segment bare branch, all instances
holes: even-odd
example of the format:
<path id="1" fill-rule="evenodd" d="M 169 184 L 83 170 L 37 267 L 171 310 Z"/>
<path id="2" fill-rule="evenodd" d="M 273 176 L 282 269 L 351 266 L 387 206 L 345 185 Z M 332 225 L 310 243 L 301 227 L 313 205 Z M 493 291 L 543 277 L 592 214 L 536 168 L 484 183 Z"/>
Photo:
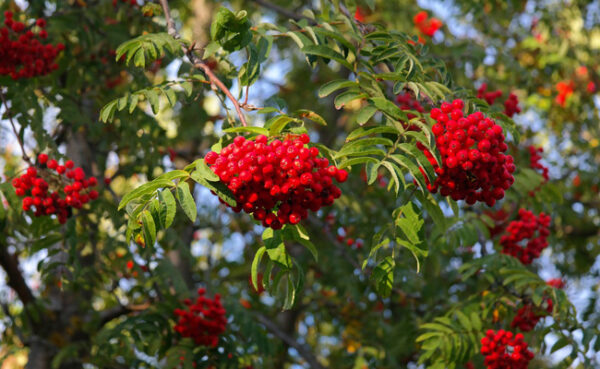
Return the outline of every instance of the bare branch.
<path id="1" fill-rule="evenodd" d="M 257 314 L 256 316 L 259 322 L 264 325 L 267 330 L 280 339 L 289 346 L 295 349 L 302 358 L 308 363 L 311 368 L 316 369 L 326 369 L 317 359 L 307 346 L 303 345 L 298 342 L 292 337 L 282 330 L 278 325 L 274 323 L 272 319 L 266 316 L 261 314 Z"/>
<path id="2" fill-rule="evenodd" d="M 201 59 L 195 54 L 193 44 L 189 49 L 182 44 L 182 49 L 187 57 L 189 58 L 192 63 L 194 68 L 201 69 L 207 76 L 212 85 L 223 92 L 232 103 L 236 111 L 241 123 L 243 127 L 247 126 L 247 122 L 239 102 L 224 84 Z M 168 0 L 160 0 L 167 23 L 167 33 L 176 39 L 181 39 L 170 13 L 170 9 L 168 4 Z"/>
<path id="3" fill-rule="evenodd" d="M 11 254 L 8 250 L 8 246 L 5 239 L 0 239 L 0 265 L 5 271 L 8 277 L 8 284 L 17 294 L 24 305 L 34 302 L 35 299 L 31 290 L 25 281 L 21 272 L 17 256 Z"/>

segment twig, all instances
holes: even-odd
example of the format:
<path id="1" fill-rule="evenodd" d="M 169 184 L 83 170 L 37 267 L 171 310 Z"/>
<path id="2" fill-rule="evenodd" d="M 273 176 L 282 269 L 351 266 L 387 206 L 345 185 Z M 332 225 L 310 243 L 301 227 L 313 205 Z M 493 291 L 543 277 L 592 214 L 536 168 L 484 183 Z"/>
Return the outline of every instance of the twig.
<path id="1" fill-rule="evenodd" d="M 8 105 L 3 92 L 2 88 L 0 88 L 0 98 L 2 102 L 6 109 L 8 116 L 10 124 L 15 135 L 18 143 L 20 147 L 22 153 L 22 157 L 27 163 L 32 164 L 32 160 L 30 158 L 26 153 L 24 146 L 24 144 L 19 135 L 17 131 L 16 126 L 13 120 L 12 113 Z"/>
<path id="2" fill-rule="evenodd" d="M 187 57 L 190 59 L 194 68 L 200 69 L 205 73 L 212 85 L 222 91 L 232 103 L 239 117 L 242 126 L 246 127 L 247 125 L 246 119 L 241 109 L 239 101 L 235 98 L 227 87 L 218 78 L 212 71 L 194 52 L 194 43 L 189 49 L 182 44 L 182 49 Z M 174 38 L 179 40 L 181 37 L 176 29 L 175 24 L 171 16 L 168 0 L 159 0 L 164 12 L 167 24 L 167 32 Z"/>
<path id="3" fill-rule="evenodd" d="M 295 349 L 302 358 L 304 358 L 311 368 L 316 369 L 326 369 L 317 359 L 306 345 L 303 345 L 298 342 L 292 337 L 282 330 L 278 325 L 273 322 L 273 319 L 266 316 L 262 314 L 256 314 L 257 319 L 267 330 L 280 339 L 289 346 Z"/>

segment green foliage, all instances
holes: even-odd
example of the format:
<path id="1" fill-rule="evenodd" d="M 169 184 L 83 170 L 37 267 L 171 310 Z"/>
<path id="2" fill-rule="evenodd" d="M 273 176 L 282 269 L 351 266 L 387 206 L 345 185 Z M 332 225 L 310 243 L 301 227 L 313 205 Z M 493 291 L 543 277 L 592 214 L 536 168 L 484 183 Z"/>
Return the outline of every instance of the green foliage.
<path id="1" fill-rule="evenodd" d="M 181 55 L 181 47 L 180 43 L 167 33 L 162 32 L 160 33 L 151 33 L 139 36 L 120 45 L 116 51 L 116 59 L 117 61 L 124 57 L 128 66 L 133 59 L 133 64 L 137 67 L 143 68 L 151 62 L 163 57 L 166 50 L 173 55 Z"/>

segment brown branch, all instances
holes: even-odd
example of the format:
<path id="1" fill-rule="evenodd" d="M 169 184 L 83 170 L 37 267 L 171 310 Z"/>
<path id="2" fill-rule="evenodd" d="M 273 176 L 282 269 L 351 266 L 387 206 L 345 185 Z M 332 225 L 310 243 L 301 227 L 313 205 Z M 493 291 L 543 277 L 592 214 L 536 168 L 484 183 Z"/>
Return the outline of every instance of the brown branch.
<path id="1" fill-rule="evenodd" d="M 8 284 L 17 294 L 24 305 L 34 302 L 35 299 L 31 290 L 25 281 L 21 272 L 17 256 L 11 254 L 8 250 L 8 246 L 5 239 L 0 239 L 0 265 L 5 271 L 8 277 Z"/>
<path id="2" fill-rule="evenodd" d="M 304 19 L 308 20 L 311 25 L 315 25 L 318 23 L 314 19 L 300 14 L 295 13 L 287 9 L 275 4 L 269 2 L 265 0 L 250 0 L 261 6 L 272 10 L 288 18 L 298 21 Z"/>
<path id="3" fill-rule="evenodd" d="M 17 131 L 16 126 L 13 120 L 12 113 L 8 105 L 2 89 L 1 87 L 0 90 L 0 97 L 1 101 L 5 107 L 9 120 L 11 126 L 13 131 L 21 150 L 23 160 L 24 160 L 31 165 L 32 161 L 26 153 L 24 146 L 24 144 L 19 135 Z"/>
<path id="4" fill-rule="evenodd" d="M 242 125 L 242 126 L 247 127 L 247 122 L 243 113 L 239 102 L 224 84 L 200 58 L 194 53 L 194 43 L 189 49 L 182 44 L 182 49 L 191 62 L 194 68 L 201 69 L 207 76 L 212 85 L 223 92 L 232 103 L 236 111 Z M 174 22 L 171 16 L 168 0 L 159 0 L 164 12 L 167 24 L 167 31 L 169 35 L 178 40 L 181 38 L 177 30 Z"/>
<path id="5" fill-rule="evenodd" d="M 307 346 L 299 343 L 292 337 L 282 330 L 278 325 L 273 322 L 273 319 L 262 314 L 256 314 L 257 319 L 267 330 L 280 339 L 289 346 L 295 349 L 302 358 L 309 364 L 310 368 L 317 369 L 326 369 L 317 359 Z"/>

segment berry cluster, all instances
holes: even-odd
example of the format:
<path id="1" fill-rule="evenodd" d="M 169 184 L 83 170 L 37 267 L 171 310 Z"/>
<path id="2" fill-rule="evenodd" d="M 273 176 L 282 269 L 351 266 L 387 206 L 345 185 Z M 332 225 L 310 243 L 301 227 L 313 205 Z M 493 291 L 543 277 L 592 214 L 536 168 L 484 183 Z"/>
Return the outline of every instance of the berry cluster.
<path id="1" fill-rule="evenodd" d="M 490 105 L 494 104 L 495 100 L 501 97 L 502 96 L 502 92 L 501 90 L 491 91 L 487 92 L 487 87 L 488 87 L 486 83 L 483 83 L 477 91 L 477 98 L 482 99 L 483 99 Z"/>
<path id="2" fill-rule="evenodd" d="M 485 356 L 484 363 L 487 369 L 526 369 L 529 363 L 533 358 L 535 354 L 528 350 L 528 346 L 524 339 L 523 335 L 519 333 L 515 335 L 511 332 L 500 329 L 497 332 L 493 330 L 488 330 L 485 337 L 481 339 L 482 347 L 480 353 Z"/>
<path id="3" fill-rule="evenodd" d="M 55 159 L 49 160 L 48 155 L 43 153 L 38 155 L 38 166 L 31 166 L 19 177 L 13 179 L 12 184 L 18 197 L 23 197 L 21 208 L 25 211 L 32 211 L 35 217 L 56 215 L 60 223 L 64 224 L 72 212 L 72 208 L 80 209 L 85 204 L 98 197 L 99 193 L 91 188 L 98 184 L 96 177 L 87 178 L 84 171 L 81 167 L 74 168 L 74 163 L 70 159 L 60 166 Z"/>
<path id="4" fill-rule="evenodd" d="M 13 12 L 7 11 L 5 13 L 4 27 L 0 28 L 0 75 L 10 75 L 12 79 L 29 78 L 45 75 L 59 68 L 55 60 L 59 52 L 64 50 L 64 46 L 61 42 L 55 46 L 51 44 L 43 44 L 41 40 L 46 39 L 49 33 L 45 30 L 46 22 L 44 19 L 39 19 L 34 23 L 38 30 L 37 35 L 23 23 L 13 20 Z"/>
<path id="5" fill-rule="evenodd" d="M 511 328 L 517 328 L 524 332 L 528 332 L 532 330 L 539 321 L 542 318 L 552 312 L 553 308 L 553 301 L 549 298 L 545 300 L 546 307 L 544 310 L 543 308 L 534 306 L 531 302 L 527 302 L 518 310 L 516 315 L 511 323 Z"/>
<path id="6" fill-rule="evenodd" d="M 507 99 L 504 103 L 505 108 L 504 112 L 507 116 L 512 118 L 515 114 L 517 114 L 521 112 L 521 110 L 518 105 L 519 103 L 518 97 L 513 93 L 510 93 Z"/>
<path id="7" fill-rule="evenodd" d="M 561 289 L 565 287 L 565 282 L 560 278 L 555 278 L 548 280 L 546 283 L 547 285 L 552 287 L 554 288 Z"/>
<path id="8" fill-rule="evenodd" d="M 437 177 L 433 183 L 426 181 L 428 190 L 434 193 L 439 189 L 443 196 L 450 196 L 455 200 L 465 199 L 467 203 L 471 205 L 478 201 L 484 202 L 489 206 L 493 206 L 496 201 L 504 198 L 504 192 L 515 182 L 512 174 L 516 169 L 512 156 L 503 154 L 508 149 L 501 127 L 480 112 L 475 112 L 464 118 L 463 114 L 464 102 L 458 98 L 451 103 L 443 102 L 440 109 L 436 108 L 431 111 L 430 116 L 437 122 L 432 128 L 438 148 L 442 157 L 442 167 L 439 166 L 433 156 L 421 143 L 416 144 L 425 153 L 435 170 Z"/>
<path id="9" fill-rule="evenodd" d="M 537 148 L 531 144 L 528 148 L 530 156 L 530 167 L 533 169 L 537 169 L 541 170 L 541 173 L 545 180 L 545 181 L 549 181 L 549 169 L 539 162 L 542 158 L 541 153 L 543 153 L 543 148 L 541 147 Z"/>
<path id="10" fill-rule="evenodd" d="M 288 135 L 283 141 L 276 139 L 269 143 L 266 136 L 260 135 L 253 141 L 240 136 L 236 137 L 233 143 L 223 148 L 220 154 L 211 151 L 205 157 L 205 161 L 234 194 L 237 204 L 233 209 L 237 212 L 243 210 L 247 213 L 252 213 L 255 219 L 262 222 L 263 226 L 279 230 L 285 223 L 296 224 L 309 215 L 307 209 L 317 211 L 323 206 L 332 205 L 335 199 L 341 197 L 341 190 L 333 183 L 333 179 L 340 183 L 346 181 L 349 172 L 334 167 L 326 158 L 318 158 L 319 150 L 315 147 L 304 147 L 310 140 L 306 133 L 299 136 Z"/>
<path id="11" fill-rule="evenodd" d="M 500 244 L 502 247 L 502 253 L 518 258 L 524 264 L 530 264 L 535 258 L 539 257 L 543 249 L 548 246 L 547 236 L 550 234 L 549 227 L 551 219 L 549 215 L 541 213 L 537 217 L 530 211 L 521 208 L 518 213 L 518 220 L 511 221 L 506 230 L 507 234 L 503 235 L 500 240 Z M 523 248 L 520 244 L 523 240 L 528 240 Z"/>
<path id="12" fill-rule="evenodd" d="M 438 19 L 434 17 L 428 19 L 428 15 L 426 11 L 421 11 L 414 16 L 413 19 L 415 26 L 424 34 L 431 37 L 443 26 L 442 22 Z"/>
<path id="13" fill-rule="evenodd" d="M 569 81 L 562 81 L 557 83 L 556 86 L 557 91 L 558 89 L 558 94 L 555 99 L 556 103 L 557 103 L 562 107 L 564 107 L 566 103 L 566 100 L 573 94 L 575 86 L 573 81 L 571 80 L 567 80 Z"/>
<path id="14" fill-rule="evenodd" d="M 219 341 L 219 337 L 225 330 L 227 322 L 226 312 L 222 305 L 219 294 L 215 294 L 214 300 L 204 296 L 206 292 L 203 287 L 197 290 L 199 296 L 193 304 L 188 298 L 183 302 L 188 308 L 187 310 L 175 309 L 174 314 L 179 317 L 178 322 L 173 329 L 183 337 L 191 337 L 197 345 L 216 347 Z"/>
<path id="15" fill-rule="evenodd" d="M 363 245 L 363 241 L 360 239 L 356 239 L 352 237 L 351 236 L 352 231 L 350 231 L 345 227 L 340 227 L 338 230 L 338 235 L 337 233 L 336 239 L 338 242 L 346 244 L 349 248 L 354 246 L 358 249 L 362 249 Z"/>

